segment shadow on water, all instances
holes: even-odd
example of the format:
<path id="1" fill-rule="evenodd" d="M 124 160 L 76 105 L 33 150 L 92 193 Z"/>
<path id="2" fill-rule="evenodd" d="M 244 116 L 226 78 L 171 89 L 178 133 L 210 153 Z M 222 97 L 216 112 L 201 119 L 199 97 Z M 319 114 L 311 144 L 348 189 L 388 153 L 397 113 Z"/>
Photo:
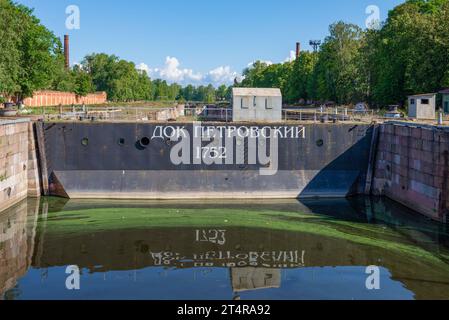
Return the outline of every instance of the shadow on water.
<path id="1" fill-rule="evenodd" d="M 292 201 L 192 201 L 188 202 L 156 201 L 78 201 L 55 198 L 24 201 L 0 216 L 0 256 L 5 258 L 0 267 L 0 291 L 5 299 L 229 299 L 236 298 L 249 299 L 449 299 L 449 247 L 447 226 L 432 222 L 399 205 L 384 199 L 362 198 Z M 66 267 L 75 265 L 81 269 L 81 290 L 66 290 L 65 283 L 67 278 Z M 367 290 L 367 266 L 379 266 L 381 290 Z"/>

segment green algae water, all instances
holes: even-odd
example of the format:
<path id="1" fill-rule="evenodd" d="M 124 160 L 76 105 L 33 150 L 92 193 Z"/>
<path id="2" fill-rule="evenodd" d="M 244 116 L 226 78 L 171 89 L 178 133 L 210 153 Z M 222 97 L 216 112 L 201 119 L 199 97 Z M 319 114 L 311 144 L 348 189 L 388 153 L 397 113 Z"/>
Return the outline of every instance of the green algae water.
<path id="1" fill-rule="evenodd" d="M 449 299 L 449 237 L 447 227 L 427 220 L 396 204 L 386 200 L 367 198 L 295 201 L 208 201 L 194 202 L 78 201 L 53 198 L 44 198 L 39 200 L 26 200 L 0 215 L 0 297 L 4 299 L 54 299 L 58 300 L 81 299 L 183 299 L 251 300 L 342 299 Z"/>

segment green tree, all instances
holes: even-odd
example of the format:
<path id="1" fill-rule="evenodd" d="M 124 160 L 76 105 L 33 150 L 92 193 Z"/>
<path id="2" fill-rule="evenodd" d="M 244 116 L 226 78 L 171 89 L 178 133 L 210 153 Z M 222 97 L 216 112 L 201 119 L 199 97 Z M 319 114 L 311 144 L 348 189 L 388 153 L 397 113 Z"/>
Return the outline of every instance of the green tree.
<path id="1" fill-rule="evenodd" d="M 164 87 L 164 93 L 161 94 L 158 82 L 153 89 L 153 85 L 146 72 L 138 71 L 134 63 L 120 59 L 114 55 L 100 54 L 93 54 L 85 57 L 82 64 L 84 70 L 90 75 L 96 91 L 106 91 L 110 100 L 115 101 L 128 101 L 147 100 L 155 98 L 168 97 L 168 89 Z"/>
<path id="2" fill-rule="evenodd" d="M 226 85 L 222 85 L 218 87 L 216 91 L 216 100 L 219 101 L 224 101 L 227 99 L 227 95 L 228 87 Z"/>
<path id="3" fill-rule="evenodd" d="M 39 20 L 33 14 L 32 10 L 22 5 L 16 4 L 9 0 L 0 0 L 0 91 L 4 95 L 15 95 L 20 99 L 30 96 L 37 90 L 51 88 L 55 78 L 64 62 L 60 40 L 54 34 L 41 24 Z"/>
<path id="4" fill-rule="evenodd" d="M 175 83 L 172 83 L 168 88 L 168 99 L 169 101 L 173 101 L 178 99 L 180 98 L 181 88 L 183 88 L 179 85 Z"/>
<path id="5" fill-rule="evenodd" d="M 313 96 L 311 94 L 309 91 L 309 84 L 313 75 L 315 60 L 314 53 L 303 51 L 300 56 L 298 60 L 297 58 L 293 63 L 292 69 L 290 73 L 285 92 L 285 100 L 289 102 L 297 102 L 302 99 L 306 101 Z"/>
<path id="6" fill-rule="evenodd" d="M 21 67 L 19 75 L 19 81 L 20 91 L 17 95 L 21 98 L 32 96 L 34 91 L 42 89 L 46 89 L 50 87 L 57 72 L 63 62 L 63 53 L 60 40 L 51 32 L 43 26 L 37 18 L 32 15 L 32 10 L 23 6 L 19 6 L 19 11 L 22 17 L 25 31 L 19 45 L 19 49 L 21 53 L 21 60 L 20 58 Z"/>
<path id="7" fill-rule="evenodd" d="M 135 99 L 138 100 L 145 101 L 149 101 L 154 99 L 154 87 L 152 82 L 145 71 L 139 71 L 137 85 L 136 83 L 135 92 Z"/>
<path id="8" fill-rule="evenodd" d="M 357 60 L 359 56 L 359 50 L 361 46 L 362 31 L 358 26 L 341 22 L 337 22 L 329 27 L 330 34 L 325 40 L 319 53 L 315 75 L 317 78 L 315 82 L 317 86 L 317 96 L 323 100 L 331 100 L 343 104 L 356 102 L 364 96 L 360 89 L 362 85 Z"/>
<path id="9" fill-rule="evenodd" d="M 196 89 L 193 85 L 189 84 L 181 90 L 181 95 L 184 100 L 189 101 L 193 101 L 195 98 L 196 93 Z"/>
<path id="10" fill-rule="evenodd" d="M 291 72 L 293 67 L 293 63 L 273 64 L 268 64 L 264 62 L 256 61 L 253 65 L 245 69 L 243 72 L 244 79 L 240 85 L 240 86 L 245 87 L 270 88 L 280 88 L 284 95 L 287 88 Z"/>
<path id="11" fill-rule="evenodd" d="M 155 88 L 155 94 L 154 96 L 155 100 L 168 100 L 169 93 L 168 92 L 169 90 L 167 82 L 165 80 L 157 79 L 153 82 L 153 84 Z"/>
<path id="12" fill-rule="evenodd" d="M 113 55 L 109 55 L 102 53 L 104 54 L 95 54 L 87 55 L 84 59 L 82 63 L 83 69 L 91 75 L 94 86 L 97 91 L 107 91 L 108 96 L 112 94 L 111 87 L 111 82 L 114 76 L 114 66 L 118 61 L 118 57 Z"/>
<path id="13" fill-rule="evenodd" d="M 67 92 L 75 92 L 76 88 L 76 84 L 75 75 L 71 70 L 66 70 L 64 66 L 62 66 L 62 67 L 58 69 L 53 80 L 51 87 L 53 90 Z"/>
<path id="14" fill-rule="evenodd" d="M 21 21 L 21 15 L 19 10 L 11 1 L 5 0 L 0 0 L 0 94 L 6 97 L 8 97 L 19 91 L 20 87 L 18 83 L 18 79 L 20 71 L 20 57 L 21 53 L 17 44 L 18 39 L 21 39 L 25 29 Z"/>
<path id="15" fill-rule="evenodd" d="M 74 80 L 73 81 L 75 85 L 73 90 L 69 90 L 74 92 L 78 95 L 81 96 L 85 96 L 94 91 L 94 88 L 91 76 L 79 66 L 75 66 L 72 72 L 71 73 Z"/>
<path id="16" fill-rule="evenodd" d="M 448 24 L 449 6 L 448 1 L 437 1 L 411 0 L 394 8 L 389 14 L 388 18 L 381 30 L 373 33 L 368 37 L 369 54 L 368 63 L 371 73 L 370 85 L 372 92 L 372 97 L 376 104 L 383 105 L 396 103 L 405 104 L 407 94 L 436 91 L 442 87 L 449 85 L 448 77 L 449 65 L 449 49 L 447 37 L 449 29 Z"/>
<path id="17" fill-rule="evenodd" d="M 264 74 L 267 69 L 269 65 L 267 63 L 259 61 L 255 61 L 250 67 L 246 68 L 243 72 L 243 76 L 244 78 L 241 84 L 242 87 L 261 87 L 263 83 L 264 79 Z"/>

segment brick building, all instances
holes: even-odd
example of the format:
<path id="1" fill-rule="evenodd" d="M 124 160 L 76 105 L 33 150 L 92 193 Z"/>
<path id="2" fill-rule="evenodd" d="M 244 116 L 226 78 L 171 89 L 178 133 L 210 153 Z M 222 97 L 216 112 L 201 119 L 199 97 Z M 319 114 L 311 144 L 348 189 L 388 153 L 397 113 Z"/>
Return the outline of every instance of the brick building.
<path id="1" fill-rule="evenodd" d="M 107 96 L 106 92 L 100 92 L 89 94 L 84 97 L 75 95 L 75 93 L 45 90 L 43 91 L 36 91 L 32 97 L 26 98 L 23 102 L 26 107 L 34 107 L 51 106 L 79 104 L 91 105 L 94 104 L 102 104 L 107 102 Z"/>

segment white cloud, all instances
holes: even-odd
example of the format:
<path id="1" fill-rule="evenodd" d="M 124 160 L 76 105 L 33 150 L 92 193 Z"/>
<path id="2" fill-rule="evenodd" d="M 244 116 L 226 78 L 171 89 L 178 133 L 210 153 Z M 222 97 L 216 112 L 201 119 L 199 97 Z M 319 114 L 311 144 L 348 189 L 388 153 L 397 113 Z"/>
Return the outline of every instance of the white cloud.
<path id="1" fill-rule="evenodd" d="M 192 69 L 185 68 L 181 68 L 181 62 L 175 57 L 167 56 L 163 67 L 157 68 L 152 68 L 145 63 L 141 63 L 136 66 L 136 70 L 144 70 L 153 79 L 163 79 L 170 83 L 174 83 L 175 82 L 183 85 L 190 84 L 198 85 L 203 84 L 211 84 L 217 87 L 218 86 L 224 84 L 229 85 L 233 84 L 234 80 L 242 81 L 243 77 L 240 73 L 235 71 L 229 66 L 219 66 L 205 73 L 196 72 Z M 258 60 L 248 63 L 247 67 L 252 67 L 255 62 L 259 61 L 269 66 L 274 64 L 274 62 L 269 60 Z M 296 59 L 296 55 L 295 51 L 290 51 L 289 56 L 282 62 L 291 62 Z"/>
<path id="2" fill-rule="evenodd" d="M 240 78 L 240 75 L 236 72 L 232 70 L 230 66 L 220 66 L 204 74 L 200 72 L 196 72 L 192 69 L 180 68 L 181 64 L 179 60 L 175 57 L 167 56 L 163 68 L 150 68 L 146 63 L 141 63 L 136 66 L 137 70 L 145 70 L 149 76 L 154 79 L 162 79 L 171 83 L 175 82 L 181 84 L 213 84 L 214 86 L 218 86 L 224 84 L 228 85 L 232 84 L 235 78 Z"/>
<path id="3" fill-rule="evenodd" d="M 208 72 L 208 73 L 205 78 L 206 81 L 216 85 L 219 84 L 229 84 L 233 83 L 234 79 L 239 77 L 239 74 L 236 72 L 231 70 L 230 66 L 220 66 Z"/>
<path id="4" fill-rule="evenodd" d="M 292 62 L 296 60 L 296 52 L 292 50 L 291 49 L 289 57 L 288 57 L 283 61 L 286 62 Z"/>
<path id="5" fill-rule="evenodd" d="M 268 66 L 275 64 L 272 61 L 268 60 L 256 60 L 254 61 L 253 61 L 247 64 L 247 68 L 248 66 L 249 68 L 253 66 L 256 62 L 260 62 L 266 64 Z"/>
<path id="6" fill-rule="evenodd" d="M 196 73 L 191 69 L 181 69 L 179 60 L 174 57 L 167 56 L 165 62 L 164 66 L 161 68 L 150 68 L 146 63 L 141 63 L 136 66 L 136 69 L 146 71 L 149 76 L 153 78 L 159 78 L 165 80 L 169 82 L 176 82 L 180 83 L 187 82 L 196 82 L 200 81 L 203 77 L 200 73 Z"/>
<path id="7" fill-rule="evenodd" d="M 191 69 L 181 69 L 179 60 L 177 58 L 168 56 L 166 58 L 165 65 L 162 69 L 158 70 L 156 69 L 160 77 L 161 78 L 171 82 L 179 82 L 181 83 L 185 81 L 200 81 L 203 77 L 200 73 L 196 73 Z"/>
<path id="8" fill-rule="evenodd" d="M 141 63 L 136 66 L 136 69 L 140 71 L 144 71 L 148 74 L 150 74 L 151 70 L 148 65 L 144 63 Z"/>
<path id="9" fill-rule="evenodd" d="M 296 60 L 296 52 L 292 50 L 291 50 L 288 57 L 284 59 L 281 63 L 292 62 Z M 264 60 L 258 59 L 260 60 L 253 61 L 247 64 L 247 67 L 251 67 L 253 66 L 255 62 L 260 61 L 258 62 L 264 63 L 269 66 L 274 64 L 274 62 L 270 60 Z"/>

